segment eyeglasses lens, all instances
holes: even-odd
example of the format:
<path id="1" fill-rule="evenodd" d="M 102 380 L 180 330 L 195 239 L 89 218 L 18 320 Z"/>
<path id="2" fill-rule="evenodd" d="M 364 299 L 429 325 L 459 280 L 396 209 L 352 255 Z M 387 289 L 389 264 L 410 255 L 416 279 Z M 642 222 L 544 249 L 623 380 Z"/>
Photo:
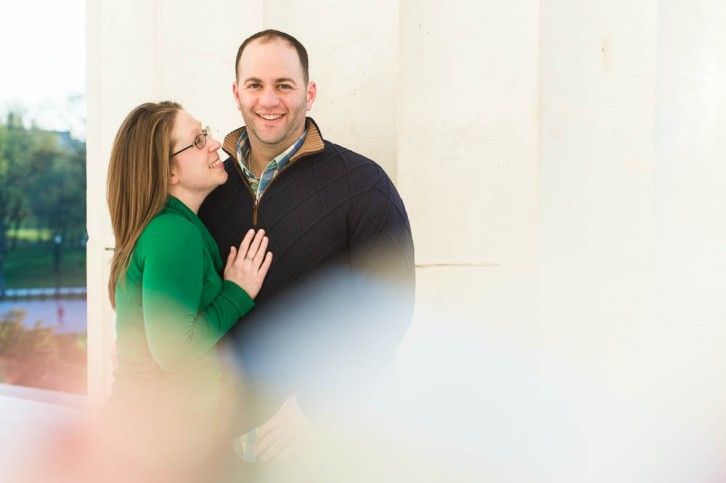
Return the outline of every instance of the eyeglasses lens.
<path id="1" fill-rule="evenodd" d="M 206 142 L 206 138 L 209 132 L 209 127 L 206 127 L 199 136 L 196 137 L 194 141 L 194 145 L 199 149 L 201 149 L 205 146 Z"/>

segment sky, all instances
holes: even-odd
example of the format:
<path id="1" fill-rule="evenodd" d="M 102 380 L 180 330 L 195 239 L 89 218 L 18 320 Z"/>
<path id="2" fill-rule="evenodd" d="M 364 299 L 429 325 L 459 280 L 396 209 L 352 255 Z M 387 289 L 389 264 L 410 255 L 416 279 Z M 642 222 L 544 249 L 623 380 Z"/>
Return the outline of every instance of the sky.
<path id="1" fill-rule="evenodd" d="M 3 19 L 0 31 L 0 43 L 3 47 L 3 73 L 0 77 L 0 115 L 5 116 L 9 109 L 20 109 L 27 123 L 34 122 L 41 128 L 59 130 L 70 130 L 78 138 L 85 139 L 85 83 L 86 65 L 85 26 L 85 0 L 24 0 L 20 1 L 0 0 L 0 9 Z"/>

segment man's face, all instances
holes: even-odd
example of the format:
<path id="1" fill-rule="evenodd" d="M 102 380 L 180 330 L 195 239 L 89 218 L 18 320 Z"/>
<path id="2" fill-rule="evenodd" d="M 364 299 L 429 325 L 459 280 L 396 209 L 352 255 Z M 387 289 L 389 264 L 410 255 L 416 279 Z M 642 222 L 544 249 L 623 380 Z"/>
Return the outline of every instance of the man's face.
<path id="1" fill-rule="evenodd" d="M 304 132 L 306 113 L 311 108 L 316 96 L 316 85 L 312 82 L 305 84 L 301 63 L 294 48 L 282 40 L 274 40 L 269 42 L 254 41 L 247 46 L 240 57 L 237 82 L 233 86 L 233 95 L 247 127 L 252 149 L 261 149 L 274 158 L 294 143 Z"/>

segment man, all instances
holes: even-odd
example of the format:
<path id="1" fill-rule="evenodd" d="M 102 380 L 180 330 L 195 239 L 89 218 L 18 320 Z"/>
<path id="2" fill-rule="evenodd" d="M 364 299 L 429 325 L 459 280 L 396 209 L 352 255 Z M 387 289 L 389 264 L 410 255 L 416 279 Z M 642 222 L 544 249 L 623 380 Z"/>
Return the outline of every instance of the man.
<path id="1" fill-rule="evenodd" d="M 266 30 L 247 38 L 238 49 L 233 96 L 246 125 L 226 136 L 223 148 L 230 156 L 225 163 L 229 181 L 210 194 L 198 213 L 218 243 L 223 260 L 249 229 L 265 228 L 274 262 L 256 301 L 256 308 L 236 325 L 227 338 L 245 382 L 241 424 L 237 434 L 257 428 L 257 458 L 269 462 L 285 456 L 306 440 L 312 428 L 360 401 L 362 383 L 374 381 L 392 360 L 410 321 L 413 307 L 414 277 L 413 245 L 406 210 L 394 186 L 380 166 L 365 157 L 325 140 L 315 122 L 306 116 L 317 96 L 316 83 L 309 81 L 307 52 L 300 42 L 284 32 Z"/>

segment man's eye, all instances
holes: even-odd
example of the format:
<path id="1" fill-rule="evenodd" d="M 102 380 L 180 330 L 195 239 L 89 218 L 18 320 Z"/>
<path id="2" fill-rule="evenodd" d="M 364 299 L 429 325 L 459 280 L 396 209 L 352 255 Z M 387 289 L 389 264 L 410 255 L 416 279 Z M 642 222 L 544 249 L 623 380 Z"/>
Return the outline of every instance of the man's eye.
<path id="1" fill-rule="evenodd" d="M 292 89 L 292 87 L 290 85 L 286 84 L 280 84 L 278 87 L 281 89 Z"/>
<path id="2" fill-rule="evenodd" d="M 248 90 L 249 89 L 255 89 L 260 87 L 260 84 L 258 83 L 251 83 L 247 85 Z"/>

